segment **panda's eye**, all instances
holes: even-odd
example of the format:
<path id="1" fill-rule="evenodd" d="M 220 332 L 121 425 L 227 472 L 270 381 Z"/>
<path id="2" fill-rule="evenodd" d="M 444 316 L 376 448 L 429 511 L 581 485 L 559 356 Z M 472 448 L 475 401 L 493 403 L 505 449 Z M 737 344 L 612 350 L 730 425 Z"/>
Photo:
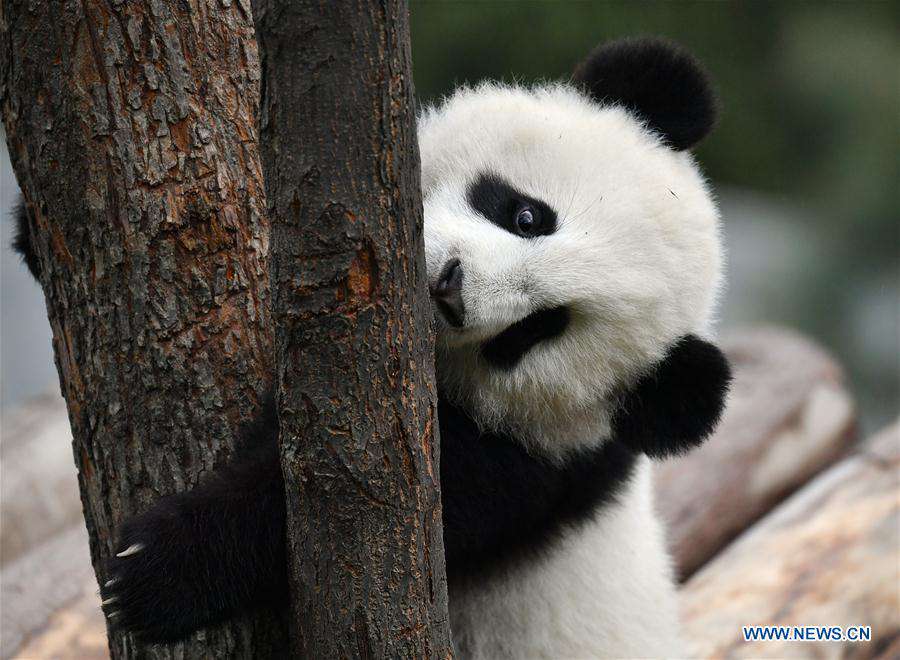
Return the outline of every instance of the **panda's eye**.
<path id="1" fill-rule="evenodd" d="M 536 211 L 530 206 L 523 206 L 517 212 L 515 218 L 515 227 L 518 234 L 522 236 L 533 236 L 538 227 L 536 215 Z"/>

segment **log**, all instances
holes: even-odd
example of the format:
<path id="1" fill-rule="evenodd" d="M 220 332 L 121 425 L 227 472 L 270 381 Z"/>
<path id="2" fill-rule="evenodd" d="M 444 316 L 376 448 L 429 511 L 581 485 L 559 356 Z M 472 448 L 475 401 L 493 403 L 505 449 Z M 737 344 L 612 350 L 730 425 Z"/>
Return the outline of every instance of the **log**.
<path id="1" fill-rule="evenodd" d="M 805 657 L 875 658 L 896 647 L 900 638 L 900 574 L 898 526 L 900 519 L 900 491 L 897 478 L 900 467 L 900 423 L 896 423 L 847 458 L 820 475 L 751 528 L 688 581 L 682 590 L 682 610 L 686 636 L 698 657 L 713 658 L 736 657 L 770 658 Z M 871 642 L 804 642 L 772 641 L 744 643 L 742 625 L 834 626 L 871 625 Z"/>
<path id="2" fill-rule="evenodd" d="M 80 619 L 83 629 L 92 631 L 86 636 L 102 640 L 103 651 L 107 656 L 106 646 L 105 623 L 99 608 L 99 602 L 88 550 L 88 534 L 80 519 L 76 524 L 35 547 L 19 558 L 4 565 L 0 577 L 0 600 L 3 604 L 0 614 L 0 657 L 7 658 L 17 655 L 24 657 L 56 657 L 49 655 L 24 655 L 23 645 L 27 640 L 44 636 L 51 622 L 58 613 L 65 620 Z M 93 606 L 87 610 L 72 611 L 75 601 L 86 593 L 92 596 Z M 71 486 L 75 487 L 74 475 Z"/>
<path id="3" fill-rule="evenodd" d="M 95 583 L 92 578 L 85 582 L 79 595 L 67 606 L 53 613 L 40 633 L 27 641 L 13 657 L 17 660 L 51 659 L 56 660 L 104 660 L 109 657 L 104 624 L 99 614 L 99 598 L 96 593 Z"/>
<path id="4" fill-rule="evenodd" d="M 735 377 L 724 417 L 716 433 L 704 446 L 682 457 L 656 466 L 657 507 L 667 524 L 669 539 L 680 578 L 686 579 L 734 538 L 816 474 L 846 454 L 856 441 L 856 416 L 852 399 L 844 387 L 841 369 L 827 353 L 804 337 L 785 329 L 759 328 L 723 337 L 722 347 L 732 363 Z"/>

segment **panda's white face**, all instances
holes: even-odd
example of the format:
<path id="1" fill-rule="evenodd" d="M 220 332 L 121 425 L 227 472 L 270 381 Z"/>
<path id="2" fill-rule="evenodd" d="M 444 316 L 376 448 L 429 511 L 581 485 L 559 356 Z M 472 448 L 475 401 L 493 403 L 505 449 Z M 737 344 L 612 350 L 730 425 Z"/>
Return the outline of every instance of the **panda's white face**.
<path id="1" fill-rule="evenodd" d="M 722 260 L 716 206 L 690 154 L 669 149 L 634 116 L 620 107 L 599 105 L 568 85 L 528 89 L 489 84 L 459 91 L 440 106 L 426 111 L 419 125 L 424 200 L 426 262 L 438 327 L 437 372 L 443 391 L 468 407 L 485 427 L 510 429 L 554 456 L 606 438 L 610 403 L 619 391 L 660 358 L 677 338 L 687 333 L 707 334 L 720 278 Z"/>

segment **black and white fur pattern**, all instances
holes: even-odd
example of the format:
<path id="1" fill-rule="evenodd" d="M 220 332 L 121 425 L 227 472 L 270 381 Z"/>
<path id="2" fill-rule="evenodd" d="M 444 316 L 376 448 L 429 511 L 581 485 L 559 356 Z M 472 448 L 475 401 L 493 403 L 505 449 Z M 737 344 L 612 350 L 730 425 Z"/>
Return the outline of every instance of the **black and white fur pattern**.
<path id="1" fill-rule="evenodd" d="M 642 657 L 680 654 L 675 587 L 662 532 L 652 507 L 648 456 L 660 458 L 690 449 L 709 435 L 719 418 L 730 377 L 727 361 L 707 339 L 722 269 L 718 214 L 710 192 L 688 149 L 711 129 L 716 108 L 704 73 L 692 58 L 666 41 L 638 40 L 609 43 L 590 54 L 570 83 L 525 88 L 488 83 L 461 90 L 422 115 L 419 125 L 425 216 L 426 261 L 438 327 L 437 361 L 444 525 L 453 641 L 459 657 Z M 110 625 L 131 630 L 150 640 L 170 641 L 254 607 L 282 606 L 286 599 L 284 504 L 272 404 L 244 433 L 246 451 L 232 465 L 189 492 L 167 498 L 124 524 L 101 591 Z M 37 276 L 38 267 L 22 213 L 16 246 Z"/>

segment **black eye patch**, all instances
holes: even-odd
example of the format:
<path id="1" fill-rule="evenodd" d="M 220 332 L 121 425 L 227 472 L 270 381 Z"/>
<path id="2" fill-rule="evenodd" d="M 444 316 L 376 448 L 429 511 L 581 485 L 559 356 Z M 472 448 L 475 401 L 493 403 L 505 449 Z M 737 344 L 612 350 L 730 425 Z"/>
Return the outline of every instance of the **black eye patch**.
<path id="1" fill-rule="evenodd" d="M 495 173 L 481 173 L 467 188 L 467 201 L 472 208 L 489 221 L 511 233 L 526 238 L 531 238 L 555 233 L 557 226 L 557 214 L 547 203 L 520 192 Z"/>

